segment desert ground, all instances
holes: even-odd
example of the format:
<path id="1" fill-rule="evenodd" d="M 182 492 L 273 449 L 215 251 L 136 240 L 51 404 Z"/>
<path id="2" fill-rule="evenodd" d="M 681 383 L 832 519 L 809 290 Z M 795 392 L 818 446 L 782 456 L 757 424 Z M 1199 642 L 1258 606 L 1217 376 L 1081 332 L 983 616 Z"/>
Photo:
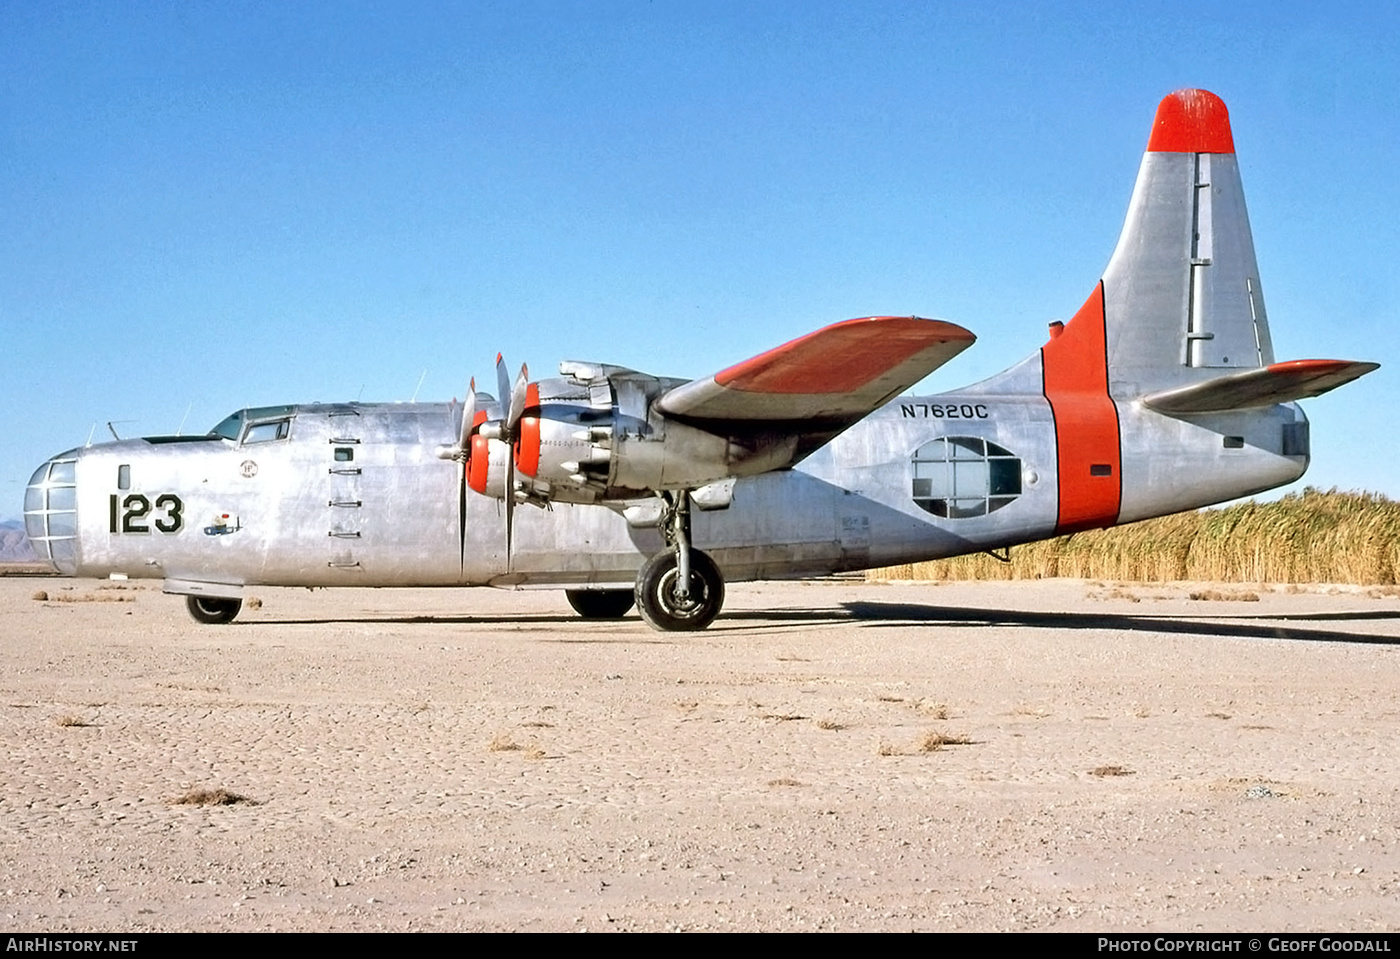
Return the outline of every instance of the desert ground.
<path id="1" fill-rule="evenodd" d="M 157 584 L 4 577 L 0 582 L 0 928 L 12 931 L 293 930 L 752 930 L 1395 931 L 1400 924 L 1400 598 L 1391 590 L 1097 583 L 1085 581 L 879 585 L 855 581 L 733 585 L 724 615 L 703 634 L 656 634 L 638 620 L 582 622 L 555 591 L 254 590 L 261 603 L 228 626 L 199 626 Z"/>

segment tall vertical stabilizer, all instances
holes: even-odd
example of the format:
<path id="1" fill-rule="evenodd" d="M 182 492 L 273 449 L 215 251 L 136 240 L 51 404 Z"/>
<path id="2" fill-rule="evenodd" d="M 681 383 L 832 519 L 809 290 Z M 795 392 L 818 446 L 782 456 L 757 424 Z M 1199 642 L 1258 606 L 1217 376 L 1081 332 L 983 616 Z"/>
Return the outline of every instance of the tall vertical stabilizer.
<path id="1" fill-rule="evenodd" d="M 1266 366 L 1274 362 L 1255 254 L 1227 110 L 1220 98 L 1202 90 L 1181 90 L 1167 96 L 1159 105 L 1120 239 L 1102 279 L 1110 393 L 1118 400 L 1131 400 L 1149 392 L 1193 383 L 1229 372 Z"/>

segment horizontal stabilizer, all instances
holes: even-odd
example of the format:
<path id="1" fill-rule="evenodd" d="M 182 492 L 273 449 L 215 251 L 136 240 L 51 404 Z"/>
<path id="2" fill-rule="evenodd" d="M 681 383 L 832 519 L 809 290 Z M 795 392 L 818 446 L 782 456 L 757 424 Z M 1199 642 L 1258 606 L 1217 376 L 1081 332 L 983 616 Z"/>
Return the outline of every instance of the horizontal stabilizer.
<path id="1" fill-rule="evenodd" d="M 660 398 L 656 407 L 665 415 L 691 421 L 761 423 L 816 421 L 843 429 L 914 384 L 972 344 L 976 337 L 964 328 L 947 322 L 920 318 L 879 316 L 842 321 L 797 339 L 713 375 L 677 387 Z"/>
<path id="2" fill-rule="evenodd" d="M 1194 414 L 1260 407 L 1318 396 L 1376 369 L 1379 364 L 1368 362 L 1314 359 L 1289 361 L 1221 376 L 1194 384 L 1153 393 L 1142 398 L 1142 403 L 1152 409 L 1167 414 Z"/>

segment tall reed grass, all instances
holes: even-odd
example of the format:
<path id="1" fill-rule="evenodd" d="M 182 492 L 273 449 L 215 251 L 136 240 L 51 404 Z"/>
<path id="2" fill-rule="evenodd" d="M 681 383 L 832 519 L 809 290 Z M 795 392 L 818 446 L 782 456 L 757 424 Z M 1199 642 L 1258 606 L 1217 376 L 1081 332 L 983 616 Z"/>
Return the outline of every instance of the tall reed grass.
<path id="1" fill-rule="evenodd" d="M 1058 577 L 1147 581 L 1189 580 L 1264 583 L 1329 583 L 1390 586 L 1400 581 L 1400 505 L 1379 494 L 1308 488 L 1270 503 L 1248 502 L 1153 519 L 1111 529 L 1089 531 L 1011 548 L 1011 563 L 1004 563 L 984 553 L 870 571 L 869 579 L 950 580 L 975 579 L 1028 579 Z"/>

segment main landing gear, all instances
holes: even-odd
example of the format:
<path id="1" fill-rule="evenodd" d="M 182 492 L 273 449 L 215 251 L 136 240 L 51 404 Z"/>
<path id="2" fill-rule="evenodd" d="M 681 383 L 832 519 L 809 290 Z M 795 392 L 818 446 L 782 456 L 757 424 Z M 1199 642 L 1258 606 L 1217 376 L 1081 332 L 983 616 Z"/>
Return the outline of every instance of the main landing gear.
<path id="1" fill-rule="evenodd" d="M 661 528 L 668 548 L 651 557 L 639 571 L 634 591 L 637 606 L 644 620 L 653 628 L 664 631 L 690 631 L 705 629 L 720 612 L 724 598 L 724 581 L 720 571 L 708 555 L 690 547 L 690 492 L 662 493 L 666 508 Z"/>
<path id="2" fill-rule="evenodd" d="M 196 621 L 206 624 L 225 624 L 231 622 L 240 611 L 242 600 L 236 599 L 190 595 L 186 599 L 188 612 Z"/>

